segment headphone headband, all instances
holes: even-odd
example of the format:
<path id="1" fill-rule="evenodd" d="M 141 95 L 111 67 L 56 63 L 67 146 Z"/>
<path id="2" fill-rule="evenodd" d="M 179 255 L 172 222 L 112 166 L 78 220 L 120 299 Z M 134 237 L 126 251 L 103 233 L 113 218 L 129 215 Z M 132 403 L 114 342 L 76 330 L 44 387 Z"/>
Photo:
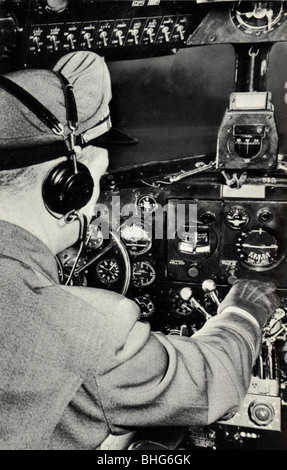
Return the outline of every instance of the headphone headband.
<path id="1" fill-rule="evenodd" d="M 60 121 L 38 100 L 32 95 L 23 88 L 16 83 L 4 76 L 0 76 L 0 86 L 6 91 L 12 95 L 17 99 L 42 121 L 54 134 L 59 135 L 64 135 L 64 128 Z"/>
<path id="2" fill-rule="evenodd" d="M 61 123 L 42 103 L 20 86 L 6 77 L 0 75 L 0 86 L 16 98 L 34 114 L 56 135 L 63 137 L 63 141 L 57 141 L 51 145 L 31 148 L 28 152 L 30 160 L 34 160 L 32 164 L 39 163 L 52 159 L 54 145 L 63 147 L 63 142 L 67 145 L 64 154 L 68 152 L 68 160 L 53 168 L 43 184 L 42 191 L 43 199 L 47 208 L 53 213 L 64 214 L 78 210 L 88 203 L 93 193 L 94 184 L 93 179 L 87 167 L 82 164 L 78 164 L 74 149 L 75 144 L 74 133 L 78 126 L 78 116 L 76 103 L 73 91 L 73 87 L 66 78 L 62 74 L 54 72 L 61 82 L 64 95 L 68 126 L 71 132 L 66 136 L 64 132 L 64 127 Z M 6 160 L 2 161 L 5 170 L 5 163 L 12 170 L 14 161 L 11 165 L 11 155 L 25 158 L 25 163 L 23 167 L 27 166 L 27 155 L 23 153 L 23 149 L 8 149 Z M 51 152 L 49 157 L 45 158 L 49 150 Z M 35 159 L 35 152 L 39 155 Z M 19 168 L 18 162 L 15 167 Z M 60 155 L 58 153 L 54 159 Z"/>
<path id="3" fill-rule="evenodd" d="M 0 87 L 1 87 L 16 98 L 44 123 L 55 135 L 62 136 L 65 142 L 70 155 L 73 156 L 74 144 L 74 133 L 78 127 L 78 116 L 75 98 L 73 91 L 73 87 L 64 75 L 59 72 L 52 72 L 57 76 L 61 83 L 64 96 L 67 120 L 68 126 L 71 132 L 68 136 L 65 136 L 63 123 L 61 123 L 53 113 L 36 98 L 22 87 L 13 81 L 4 76 L 0 76 Z"/>

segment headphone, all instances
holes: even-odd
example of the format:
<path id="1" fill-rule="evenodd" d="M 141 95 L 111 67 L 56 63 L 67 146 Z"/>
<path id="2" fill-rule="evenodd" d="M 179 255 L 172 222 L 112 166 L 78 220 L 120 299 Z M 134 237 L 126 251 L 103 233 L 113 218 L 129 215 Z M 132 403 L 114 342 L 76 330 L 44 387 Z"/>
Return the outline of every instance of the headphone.
<path id="1" fill-rule="evenodd" d="M 93 194 L 94 182 L 89 170 L 85 165 L 77 161 L 75 150 L 75 138 L 74 134 L 78 126 L 78 116 L 75 98 L 73 91 L 73 87 L 66 78 L 60 73 L 54 72 L 61 82 L 64 95 L 68 126 L 71 132 L 65 137 L 63 124 L 41 103 L 32 95 L 16 83 L 4 76 L 0 76 L 0 86 L 16 98 L 38 117 L 55 135 L 62 136 L 66 144 L 67 150 L 67 160 L 61 163 L 52 169 L 50 173 L 44 181 L 42 188 L 42 196 L 47 209 L 53 213 L 64 215 L 67 222 L 69 214 L 75 213 L 89 202 Z"/>

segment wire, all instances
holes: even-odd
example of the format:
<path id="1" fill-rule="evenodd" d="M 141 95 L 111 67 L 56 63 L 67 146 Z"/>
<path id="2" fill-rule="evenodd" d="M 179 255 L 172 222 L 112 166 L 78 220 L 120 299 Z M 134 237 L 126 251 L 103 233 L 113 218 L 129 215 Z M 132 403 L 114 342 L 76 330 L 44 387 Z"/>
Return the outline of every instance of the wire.
<path id="1" fill-rule="evenodd" d="M 81 214 L 77 211 L 73 211 L 65 215 L 65 222 L 67 223 L 71 223 L 76 220 L 78 220 L 80 225 L 79 236 L 80 246 L 75 260 L 65 285 L 69 285 L 71 281 L 73 276 L 80 257 L 84 246 L 87 233 L 88 224 L 87 221 L 87 217 L 83 214 Z"/>

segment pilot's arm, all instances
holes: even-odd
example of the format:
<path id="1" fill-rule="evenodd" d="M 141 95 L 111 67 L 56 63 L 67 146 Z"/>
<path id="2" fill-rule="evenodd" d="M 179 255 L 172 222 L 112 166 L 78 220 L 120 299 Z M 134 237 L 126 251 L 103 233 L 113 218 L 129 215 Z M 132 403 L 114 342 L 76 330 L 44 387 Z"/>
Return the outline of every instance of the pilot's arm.
<path id="1" fill-rule="evenodd" d="M 133 302 L 116 294 L 91 289 L 73 290 L 73 293 L 82 296 L 100 310 L 105 311 L 105 322 L 102 333 L 103 339 L 95 376 L 85 384 L 89 387 L 97 387 L 104 413 L 112 433 L 116 434 L 135 427 L 168 425 L 183 426 L 194 424 L 207 424 L 213 422 L 229 412 L 236 411 L 245 395 L 250 383 L 252 367 L 260 350 L 261 340 L 261 328 L 275 310 L 279 302 L 272 285 L 253 281 L 239 281 L 232 289 L 219 307 L 219 314 L 207 322 L 204 327 L 191 338 L 165 335 L 151 332 L 149 324 L 138 321 L 138 308 Z"/>

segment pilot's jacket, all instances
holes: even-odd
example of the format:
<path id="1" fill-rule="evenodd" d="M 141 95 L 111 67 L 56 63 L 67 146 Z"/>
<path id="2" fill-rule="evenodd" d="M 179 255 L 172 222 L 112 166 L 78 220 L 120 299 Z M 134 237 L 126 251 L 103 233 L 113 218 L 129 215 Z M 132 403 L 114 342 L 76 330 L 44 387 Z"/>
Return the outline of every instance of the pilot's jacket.
<path id="1" fill-rule="evenodd" d="M 97 449 L 109 433 L 120 434 L 140 426 L 207 424 L 222 417 L 225 413 L 236 409 L 248 389 L 252 365 L 259 351 L 261 338 L 260 328 L 252 316 L 243 312 L 224 312 L 208 321 L 204 327 L 191 338 L 151 333 L 148 323 L 138 321 L 139 311 L 133 302 L 109 291 L 76 287 L 59 286 L 57 262 L 47 247 L 30 233 L 17 226 L 0 221 L 0 264 L 1 268 L 0 287 L 1 306 L 0 321 L 0 449 Z"/>

